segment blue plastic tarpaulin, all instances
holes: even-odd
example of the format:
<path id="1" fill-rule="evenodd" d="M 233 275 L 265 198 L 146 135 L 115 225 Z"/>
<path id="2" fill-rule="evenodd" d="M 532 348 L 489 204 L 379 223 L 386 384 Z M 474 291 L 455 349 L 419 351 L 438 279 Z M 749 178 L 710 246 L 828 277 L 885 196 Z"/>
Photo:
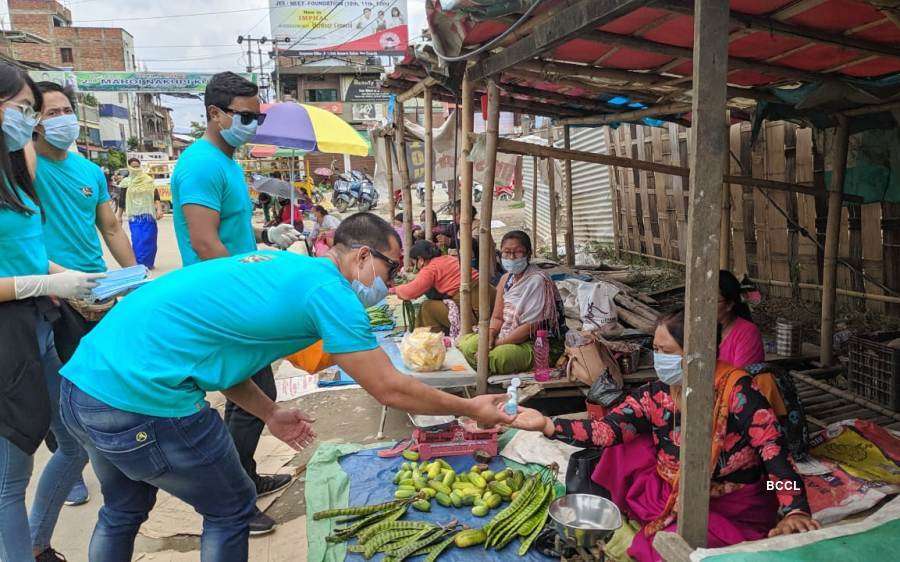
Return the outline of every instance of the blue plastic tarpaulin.
<path id="1" fill-rule="evenodd" d="M 346 474 L 350 475 L 349 505 L 353 506 L 379 503 L 392 500 L 396 487 L 392 482 L 398 468 L 405 461 L 402 457 L 387 459 L 379 458 L 375 449 L 368 449 L 344 456 L 340 460 L 340 466 Z M 487 552 L 480 546 L 467 549 L 452 548 L 448 550 L 438 559 L 442 562 L 468 562 L 472 560 L 515 560 L 541 562 L 552 559 L 539 553 L 533 547 L 525 557 L 518 557 L 519 540 L 514 540 L 504 550 Z M 491 511 L 488 516 L 480 518 L 471 514 L 470 508 L 446 508 L 432 500 L 431 512 L 425 513 L 412 509 L 404 516 L 404 520 L 418 520 L 445 523 L 455 518 L 461 523 L 474 528 L 479 528 L 487 524 L 493 516 L 497 514 L 503 506 Z M 470 455 L 444 458 L 458 472 L 467 471 L 475 462 Z M 490 464 L 492 471 L 502 470 L 505 466 L 504 462 L 497 457 Z M 365 560 L 360 554 L 347 553 L 346 561 L 361 562 Z M 378 555 L 372 560 L 381 560 L 384 556 Z"/>

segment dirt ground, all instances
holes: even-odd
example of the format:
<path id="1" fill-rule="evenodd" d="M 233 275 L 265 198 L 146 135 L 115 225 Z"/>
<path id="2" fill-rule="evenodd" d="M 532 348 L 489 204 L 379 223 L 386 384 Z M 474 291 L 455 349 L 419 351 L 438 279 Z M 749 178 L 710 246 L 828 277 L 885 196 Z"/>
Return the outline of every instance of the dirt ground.
<path id="1" fill-rule="evenodd" d="M 320 442 L 374 443 L 381 406 L 362 389 L 342 389 L 314 394 L 294 400 L 293 404 L 314 416 Z M 53 539 L 53 546 L 71 562 L 86 562 L 89 541 L 102 500 L 97 479 L 88 466 L 84 474 L 92 498 L 83 506 L 63 508 Z M 199 560 L 199 536 L 183 536 L 167 539 L 151 539 L 138 535 L 134 560 L 150 561 Z M 305 560 L 306 542 L 304 537 L 295 540 L 277 535 L 279 530 L 272 535 L 251 539 L 251 552 L 267 552 L 267 560 Z M 302 472 L 286 492 L 267 511 L 281 526 L 305 515 L 304 476 Z M 154 277 L 163 275 L 181 267 L 171 214 L 159 224 L 159 249 Z M 496 201 L 494 219 L 503 222 L 493 233 L 500 237 L 505 231 L 523 226 L 522 209 L 515 203 Z M 392 410 L 388 414 L 385 430 L 385 440 L 407 438 L 413 429 L 404 413 Z M 27 491 L 26 504 L 31 504 L 37 479 L 49 458 L 49 451 L 43 447 L 35 454 L 34 477 Z M 314 446 L 296 455 L 291 464 L 303 467 L 315 451 Z M 440 189 L 435 198 L 436 207 L 447 200 L 446 194 Z M 264 562 L 266 555 L 252 556 L 251 560 Z M 376 212 L 387 218 L 387 209 L 383 206 Z M 117 267 L 107 251 L 106 258 L 111 267 Z M 265 548 L 260 548 L 259 541 L 269 541 Z M 416 218 L 421 208 L 415 205 Z M 254 220 L 262 221 L 258 213 Z"/>

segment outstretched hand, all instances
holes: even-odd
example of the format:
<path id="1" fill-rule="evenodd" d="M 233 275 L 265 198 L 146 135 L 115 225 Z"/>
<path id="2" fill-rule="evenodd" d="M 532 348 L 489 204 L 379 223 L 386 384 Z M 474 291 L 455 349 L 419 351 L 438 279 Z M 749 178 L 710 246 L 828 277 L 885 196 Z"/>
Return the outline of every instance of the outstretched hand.
<path id="1" fill-rule="evenodd" d="M 510 426 L 515 428 L 530 431 L 538 431 L 546 433 L 547 428 L 549 424 L 549 419 L 538 411 L 530 408 L 519 407 L 517 416 Z"/>
<path id="2" fill-rule="evenodd" d="M 503 410 L 502 405 L 507 399 L 506 394 L 485 394 L 470 399 L 472 410 L 469 417 L 476 421 L 483 427 L 493 427 L 499 425 L 511 425 L 515 419 L 515 416 L 510 416 Z"/>
<path id="3" fill-rule="evenodd" d="M 311 425 L 315 420 L 305 414 L 300 410 L 277 407 L 265 423 L 273 435 L 296 450 L 302 450 L 311 443 L 317 437 Z"/>

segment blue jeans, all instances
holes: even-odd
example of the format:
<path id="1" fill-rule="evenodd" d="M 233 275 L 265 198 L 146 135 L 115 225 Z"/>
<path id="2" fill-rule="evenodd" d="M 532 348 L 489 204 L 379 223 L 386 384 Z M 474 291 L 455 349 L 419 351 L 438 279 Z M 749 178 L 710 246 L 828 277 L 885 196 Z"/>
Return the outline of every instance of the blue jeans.
<path id="1" fill-rule="evenodd" d="M 61 410 L 63 418 L 72 433 L 85 446 L 101 485 L 104 500 L 90 544 L 89 557 L 92 562 L 126 562 L 131 560 L 136 534 L 155 503 L 158 488 L 164 490 L 189 504 L 203 516 L 204 524 L 201 539 L 201 559 L 205 561 L 246 561 L 248 557 L 249 524 L 255 512 L 256 487 L 241 466 L 233 441 L 218 413 L 206 406 L 195 414 L 180 418 L 161 418 L 119 410 L 84 393 L 65 378 L 62 383 Z"/>
<path id="2" fill-rule="evenodd" d="M 60 376 L 59 372 L 60 362 L 55 347 L 51 325 L 42 319 L 37 322 L 37 334 L 42 364 L 51 404 L 51 428 L 57 439 L 58 447 L 40 476 L 30 516 L 26 516 L 24 496 L 33 468 L 33 459 L 5 439 L 0 438 L 0 560 L 18 561 L 32 558 L 32 548 L 41 551 L 50 546 L 51 537 L 67 494 L 87 463 L 87 455 L 81 446 L 66 429 L 60 417 L 59 405 Z"/>

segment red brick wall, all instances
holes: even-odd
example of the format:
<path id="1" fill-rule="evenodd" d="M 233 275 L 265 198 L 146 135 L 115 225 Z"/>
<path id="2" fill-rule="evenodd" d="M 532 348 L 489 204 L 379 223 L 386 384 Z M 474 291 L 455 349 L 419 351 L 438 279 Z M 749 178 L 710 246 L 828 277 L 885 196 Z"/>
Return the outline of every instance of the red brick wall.
<path id="1" fill-rule="evenodd" d="M 69 11 L 54 0 L 9 0 L 10 16 L 13 29 L 33 33 L 49 41 L 49 44 L 16 43 L 12 45 L 13 55 L 18 59 L 41 62 L 57 66 L 71 66 L 78 70 L 125 70 L 125 32 L 120 28 L 66 27 L 54 27 L 52 15 L 56 15 L 66 21 L 71 23 L 71 15 Z M 71 48 L 73 57 L 72 63 L 62 61 L 60 48 Z"/>

